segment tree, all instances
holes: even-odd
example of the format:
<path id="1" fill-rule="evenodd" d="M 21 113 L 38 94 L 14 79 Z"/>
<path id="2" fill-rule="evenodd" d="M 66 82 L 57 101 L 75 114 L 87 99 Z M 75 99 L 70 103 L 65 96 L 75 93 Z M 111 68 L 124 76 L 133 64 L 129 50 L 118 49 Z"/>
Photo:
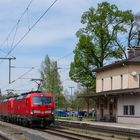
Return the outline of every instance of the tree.
<path id="1" fill-rule="evenodd" d="M 40 73 L 41 74 L 41 78 L 43 81 L 40 86 L 40 89 L 46 92 L 49 92 L 53 94 L 55 99 L 55 107 L 58 108 L 65 108 L 65 107 L 67 103 L 67 101 L 65 97 L 62 93 L 63 89 L 61 82 L 59 73 L 58 72 L 59 69 L 57 65 L 57 62 L 52 60 L 48 57 L 48 54 L 45 58 L 45 59 L 42 63 Z"/>
<path id="2" fill-rule="evenodd" d="M 130 23 L 130 27 L 128 33 L 128 46 L 129 48 L 135 46 L 136 45 L 137 47 L 140 43 L 140 14 L 136 14 L 133 19 L 132 19 Z"/>
<path id="3" fill-rule="evenodd" d="M 84 110 L 86 106 L 87 108 L 87 113 L 89 113 L 89 107 L 90 109 L 94 107 L 95 107 L 95 101 L 94 101 L 90 99 L 83 95 L 86 95 L 87 93 L 86 89 L 84 88 L 79 87 L 77 91 L 76 90 L 73 98 L 73 105 L 72 103 L 73 109 L 78 110 Z"/>
<path id="4" fill-rule="evenodd" d="M 2 92 L 0 87 L 0 101 L 2 98 Z"/>
<path id="5" fill-rule="evenodd" d="M 48 55 L 44 58 L 46 59 L 42 62 L 41 71 L 40 69 L 41 78 L 43 81 L 40 86 L 40 89 L 46 92 L 49 92 L 53 94 L 55 98 L 55 101 L 58 102 L 58 98 L 60 100 L 59 103 L 60 106 L 62 106 L 61 102 L 60 102 L 62 98 L 62 101 L 64 101 L 64 97 L 62 93 L 63 89 L 60 79 L 60 74 L 59 76 L 58 69 L 59 69 L 57 65 L 57 62 L 52 60 L 48 57 Z M 56 107 L 58 107 L 58 104 L 56 104 Z"/>
<path id="6" fill-rule="evenodd" d="M 140 44 L 140 14 L 136 14 L 136 16 L 135 14 L 133 18 L 132 18 L 127 26 L 127 31 L 124 36 L 124 33 L 123 36 L 116 39 L 115 42 L 114 46 L 119 46 L 121 48 L 126 48 L 123 46 L 128 46 L 126 47 L 130 48 L 134 46 L 139 46 Z M 123 50 L 125 55 L 125 58 L 127 58 L 127 53 L 126 55 L 125 50 Z"/>
<path id="7" fill-rule="evenodd" d="M 55 104 L 56 108 L 61 109 L 67 110 L 68 106 L 68 102 L 63 94 L 57 94 L 56 99 L 55 97 L 56 105 Z"/>
<path id="8" fill-rule="evenodd" d="M 122 11 L 118 9 L 116 5 L 111 5 L 107 2 L 103 2 L 99 4 L 98 5 L 97 9 L 96 9 L 92 7 L 86 12 L 84 12 L 81 19 L 81 24 L 85 24 L 84 28 L 79 29 L 77 33 L 76 34 L 79 39 L 79 41 L 74 51 L 74 61 L 71 63 L 70 70 L 69 74 L 72 80 L 76 82 L 81 83 L 83 86 L 95 88 L 95 76 L 93 72 L 93 69 L 102 67 L 105 63 L 109 63 L 109 61 L 116 59 L 122 59 L 125 55 L 126 57 L 125 51 L 125 47 L 124 47 L 118 43 L 118 46 L 116 42 L 118 42 L 118 37 L 125 33 L 127 33 L 128 27 L 129 26 L 131 21 L 135 19 L 131 11 Z"/>

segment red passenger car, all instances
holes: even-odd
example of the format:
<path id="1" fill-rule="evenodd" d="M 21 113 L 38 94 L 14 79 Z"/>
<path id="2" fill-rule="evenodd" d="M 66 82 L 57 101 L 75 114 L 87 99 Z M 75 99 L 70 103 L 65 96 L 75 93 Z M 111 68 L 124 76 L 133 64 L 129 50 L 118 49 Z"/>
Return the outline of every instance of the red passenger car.
<path id="1" fill-rule="evenodd" d="M 0 101 L 0 117 L 6 121 L 9 121 L 10 117 L 8 116 L 12 115 L 13 102 L 14 98 L 7 98 L 5 99 Z"/>
<path id="2" fill-rule="evenodd" d="M 52 123 L 54 123 L 54 102 L 52 94 L 48 93 L 44 93 L 39 91 L 35 91 L 34 93 L 33 91 L 31 92 L 25 93 L 20 95 L 16 97 L 13 97 L 4 101 L 4 99 L 0 104 L 0 114 L 1 118 L 22 124 L 30 125 L 31 126 L 36 125 L 40 125 L 44 127 L 47 125 L 49 125 Z"/>

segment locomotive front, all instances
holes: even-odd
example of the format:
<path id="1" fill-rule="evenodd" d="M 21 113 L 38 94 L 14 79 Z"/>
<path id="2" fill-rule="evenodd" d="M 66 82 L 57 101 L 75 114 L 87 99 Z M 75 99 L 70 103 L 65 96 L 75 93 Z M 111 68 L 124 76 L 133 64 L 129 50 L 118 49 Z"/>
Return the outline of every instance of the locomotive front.
<path id="1" fill-rule="evenodd" d="M 53 94 L 45 93 L 35 93 L 34 95 L 33 93 L 30 99 L 31 104 L 30 113 L 31 117 L 32 115 L 33 121 L 32 119 L 33 123 L 34 124 L 39 124 L 37 123 L 41 124 L 41 126 L 51 125 L 49 124 L 54 123 L 54 101 L 52 95 Z"/>

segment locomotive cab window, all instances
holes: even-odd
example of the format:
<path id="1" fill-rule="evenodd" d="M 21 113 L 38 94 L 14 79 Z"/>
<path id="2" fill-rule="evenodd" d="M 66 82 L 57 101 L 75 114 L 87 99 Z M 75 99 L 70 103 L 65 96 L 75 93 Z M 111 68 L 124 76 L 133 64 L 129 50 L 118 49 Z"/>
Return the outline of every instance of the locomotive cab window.
<path id="1" fill-rule="evenodd" d="M 52 103 L 52 98 L 51 97 L 39 96 L 34 96 L 33 99 L 33 104 L 38 105 L 46 105 Z"/>

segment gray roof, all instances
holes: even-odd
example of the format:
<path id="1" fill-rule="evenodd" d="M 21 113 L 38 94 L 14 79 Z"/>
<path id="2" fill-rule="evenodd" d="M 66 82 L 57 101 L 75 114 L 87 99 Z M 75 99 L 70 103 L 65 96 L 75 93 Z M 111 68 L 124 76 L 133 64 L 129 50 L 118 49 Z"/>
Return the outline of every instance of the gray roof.
<path id="1" fill-rule="evenodd" d="M 103 71 L 109 69 L 110 69 L 121 66 L 126 65 L 131 65 L 129 64 L 134 65 L 140 64 L 140 56 L 136 56 L 138 57 L 128 58 L 130 59 L 125 59 L 121 61 L 117 61 L 117 62 L 104 66 L 100 68 L 95 69 L 92 71 L 96 72 Z"/>
<path id="2" fill-rule="evenodd" d="M 111 95 L 118 96 L 123 94 L 124 95 L 130 94 L 133 95 L 140 94 L 140 88 L 134 88 L 128 89 L 129 88 L 125 89 L 121 89 L 115 90 L 104 91 L 96 93 L 91 93 L 84 95 L 78 96 L 82 98 L 84 97 L 85 98 L 96 97 L 103 96 L 107 96 Z"/>
<path id="3" fill-rule="evenodd" d="M 128 61 L 133 62 L 140 62 L 140 56 L 135 57 L 130 59 L 128 59 Z"/>

